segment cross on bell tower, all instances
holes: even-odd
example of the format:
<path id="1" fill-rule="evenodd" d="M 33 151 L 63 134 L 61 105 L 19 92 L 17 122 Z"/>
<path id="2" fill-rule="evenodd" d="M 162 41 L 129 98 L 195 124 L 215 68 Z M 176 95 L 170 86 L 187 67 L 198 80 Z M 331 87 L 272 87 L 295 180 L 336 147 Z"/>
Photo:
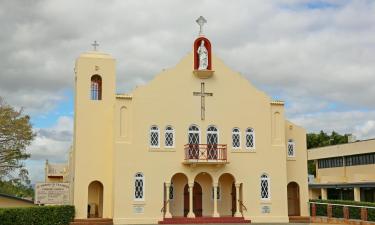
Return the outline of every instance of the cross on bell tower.
<path id="1" fill-rule="evenodd" d="M 99 44 L 95 39 L 94 43 L 90 44 L 93 46 L 93 51 L 97 51 L 97 46 L 98 48 Z"/>

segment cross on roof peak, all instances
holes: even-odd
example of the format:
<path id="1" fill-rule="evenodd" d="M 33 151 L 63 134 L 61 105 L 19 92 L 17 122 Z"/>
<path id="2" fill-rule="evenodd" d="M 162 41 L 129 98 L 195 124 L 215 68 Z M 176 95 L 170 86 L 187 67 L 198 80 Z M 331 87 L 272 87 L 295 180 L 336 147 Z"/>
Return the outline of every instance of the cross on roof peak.
<path id="1" fill-rule="evenodd" d="M 91 44 L 93 46 L 93 50 L 96 51 L 97 51 L 97 46 L 98 48 L 99 44 L 96 40 Z"/>
<path id="2" fill-rule="evenodd" d="M 203 25 L 208 22 L 207 21 L 203 16 L 200 16 L 196 21 L 199 26 L 200 26 L 199 35 L 199 36 L 203 36 Z"/>

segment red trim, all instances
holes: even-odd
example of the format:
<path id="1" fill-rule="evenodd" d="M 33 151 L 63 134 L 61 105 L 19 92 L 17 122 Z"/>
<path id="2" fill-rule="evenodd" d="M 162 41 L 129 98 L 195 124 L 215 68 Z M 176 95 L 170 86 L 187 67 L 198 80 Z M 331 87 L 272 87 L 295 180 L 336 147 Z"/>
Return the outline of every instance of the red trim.
<path id="1" fill-rule="evenodd" d="M 196 39 L 193 46 L 194 56 L 194 70 L 197 70 L 199 65 L 199 58 L 197 52 L 199 46 L 202 40 L 204 40 L 204 44 L 208 52 L 208 70 L 212 70 L 211 55 L 211 44 L 209 40 L 207 38 L 203 37 L 200 37 Z"/>
<path id="2" fill-rule="evenodd" d="M 197 160 L 197 162 L 202 162 L 210 160 L 215 160 L 219 162 L 226 162 L 227 160 L 227 145 L 225 144 L 187 144 L 184 146 L 185 152 L 185 160 Z"/>

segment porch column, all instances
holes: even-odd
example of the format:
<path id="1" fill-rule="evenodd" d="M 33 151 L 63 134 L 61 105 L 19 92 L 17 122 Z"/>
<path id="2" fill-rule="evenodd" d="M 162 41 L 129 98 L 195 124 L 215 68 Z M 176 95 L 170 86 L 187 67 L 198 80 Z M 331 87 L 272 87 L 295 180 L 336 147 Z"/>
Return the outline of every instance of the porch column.
<path id="1" fill-rule="evenodd" d="M 191 218 L 195 218 L 195 215 L 193 211 L 193 191 L 194 183 L 190 183 L 188 184 L 189 186 L 189 212 L 187 216 L 187 217 Z"/>
<path id="2" fill-rule="evenodd" d="M 220 217 L 220 216 L 217 210 L 217 197 L 218 183 L 214 183 L 213 185 L 214 199 L 214 206 L 213 213 L 213 217 Z"/>
<path id="3" fill-rule="evenodd" d="M 325 188 L 321 188 L 321 199 L 323 200 L 327 200 L 327 189 Z"/>
<path id="4" fill-rule="evenodd" d="M 239 201 L 240 187 L 240 183 L 236 183 L 235 185 L 236 189 L 236 211 L 234 215 L 236 217 L 242 217 L 242 216 L 239 209 L 240 205 L 239 206 Z"/>
<path id="5" fill-rule="evenodd" d="M 354 201 L 361 201 L 360 192 L 360 187 L 354 187 Z"/>
<path id="6" fill-rule="evenodd" d="M 166 191 L 166 198 L 165 202 L 166 200 L 165 209 L 165 216 L 163 217 L 168 218 L 172 218 L 172 214 L 170 212 L 170 201 L 169 196 L 171 184 L 169 183 L 165 183 Z"/>

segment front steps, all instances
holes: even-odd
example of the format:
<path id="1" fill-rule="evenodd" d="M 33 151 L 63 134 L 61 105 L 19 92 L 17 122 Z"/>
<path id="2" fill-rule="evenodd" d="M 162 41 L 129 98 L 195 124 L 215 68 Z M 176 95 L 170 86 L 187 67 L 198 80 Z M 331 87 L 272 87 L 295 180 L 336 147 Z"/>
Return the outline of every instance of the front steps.
<path id="1" fill-rule="evenodd" d="M 289 223 L 310 223 L 310 217 L 306 216 L 289 216 Z"/>
<path id="2" fill-rule="evenodd" d="M 197 224 L 224 223 L 232 223 L 230 224 L 237 223 L 251 223 L 251 220 L 246 220 L 242 217 L 198 217 L 194 218 L 180 217 L 174 217 L 172 218 L 165 218 L 161 221 L 157 222 L 160 224 Z"/>
<path id="3" fill-rule="evenodd" d="M 87 219 L 75 219 L 72 223 L 71 221 L 70 225 L 113 225 L 113 221 L 112 219 L 102 218 L 89 218 Z"/>

